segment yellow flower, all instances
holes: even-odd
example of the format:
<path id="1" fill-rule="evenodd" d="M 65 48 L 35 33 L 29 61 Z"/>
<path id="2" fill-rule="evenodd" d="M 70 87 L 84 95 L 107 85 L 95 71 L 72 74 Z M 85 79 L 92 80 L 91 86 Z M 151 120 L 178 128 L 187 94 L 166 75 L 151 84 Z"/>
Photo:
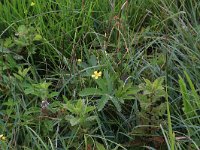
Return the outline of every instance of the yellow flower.
<path id="1" fill-rule="evenodd" d="M 0 136 L 0 140 L 5 141 L 6 139 L 6 138 L 2 133 Z"/>
<path id="2" fill-rule="evenodd" d="M 80 59 L 77 60 L 79 64 L 80 63 L 83 61 Z"/>
<path id="3" fill-rule="evenodd" d="M 31 2 L 31 6 L 34 6 L 36 4 L 33 2 Z"/>
<path id="4" fill-rule="evenodd" d="M 94 71 L 93 75 L 92 73 L 92 78 L 97 79 L 100 77 L 101 77 L 102 73 L 100 70 L 100 72 L 96 71 Z"/>

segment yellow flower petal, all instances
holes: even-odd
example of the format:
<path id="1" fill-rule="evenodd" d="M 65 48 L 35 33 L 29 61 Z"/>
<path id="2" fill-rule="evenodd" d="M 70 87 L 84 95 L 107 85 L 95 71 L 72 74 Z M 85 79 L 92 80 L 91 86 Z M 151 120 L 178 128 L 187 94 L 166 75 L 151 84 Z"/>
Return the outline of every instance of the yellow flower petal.
<path id="1" fill-rule="evenodd" d="M 5 141 L 6 139 L 6 138 L 2 133 L 0 136 L 0 140 L 1 140 Z"/>
<path id="2" fill-rule="evenodd" d="M 77 60 L 79 63 L 83 61 L 80 59 Z"/>
<path id="3" fill-rule="evenodd" d="M 103 75 L 102 74 L 101 70 L 99 73 L 99 76 Z"/>

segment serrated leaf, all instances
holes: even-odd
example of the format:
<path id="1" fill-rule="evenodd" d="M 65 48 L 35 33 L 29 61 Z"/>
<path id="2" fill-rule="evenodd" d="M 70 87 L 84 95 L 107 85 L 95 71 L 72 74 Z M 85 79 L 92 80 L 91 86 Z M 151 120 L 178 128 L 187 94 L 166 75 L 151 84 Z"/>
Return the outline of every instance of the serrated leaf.
<path id="1" fill-rule="evenodd" d="M 18 73 L 20 76 L 25 77 L 30 69 L 32 67 L 29 67 L 24 69 L 20 68 L 19 67 Z"/>
<path id="2" fill-rule="evenodd" d="M 162 77 L 160 77 L 156 79 L 153 83 L 153 86 L 156 90 L 160 85 L 162 88 L 162 82 L 163 84 L 164 78 Z"/>
<path id="3" fill-rule="evenodd" d="M 76 113 L 79 114 L 82 112 L 83 113 L 85 112 L 83 112 L 85 107 L 87 106 L 85 105 L 83 100 L 79 99 L 76 104 L 75 107 Z"/>
<path id="4" fill-rule="evenodd" d="M 21 76 L 15 73 L 13 73 L 14 77 L 19 80 L 22 81 L 23 79 Z"/>
<path id="5" fill-rule="evenodd" d="M 24 33 L 22 32 L 27 32 L 28 31 L 25 25 L 20 25 L 17 30 L 18 30 L 18 32 L 22 33 L 20 32 Z"/>
<path id="6" fill-rule="evenodd" d="M 111 100 L 116 108 L 117 110 L 117 111 L 121 112 L 121 106 L 117 98 L 111 98 Z"/>
<path id="7" fill-rule="evenodd" d="M 60 92 L 53 92 L 49 94 L 48 97 L 48 98 L 52 98 L 57 96 L 59 93 Z"/>
<path id="8" fill-rule="evenodd" d="M 76 117 L 70 119 L 70 123 L 73 127 L 74 126 L 80 123 L 80 118 L 74 118 Z"/>
<path id="9" fill-rule="evenodd" d="M 97 116 L 89 116 L 91 117 L 87 117 L 86 120 L 88 122 L 89 122 L 93 121 L 97 119 Z"/>
<path id="10" fill-rule="evenodd" d="M 74 126 L 80 123 L 80 118 L 77 118 L 71 115 L 68 115 L 64 118 L 70 122 L 71 126 Z"/>
<path id="11" fill-rule="evenodd" d="M 196 90 L 195 89 L 194 85 L 191 80 L 189 76 L 185 70 L 184 73 L 189 84 L 192 94 L 192 96 L 193 96 L 197 106 L 200 108 L 200 98 Z M 197 109 L 198 109 L 198 108 L 197 107 Z"/>
<path id="12" fill-rule="evenodd" d="M 24 90 L 24 91 L 26 95 L 35 93 L 35 92 L 34 88 L 30 87 Z"/>
<path id="13" fill-rule="evenodd" d="M 64 104 L 65 108 L 68 108 L 66 109 L 72 113 L 76 113 L 74 105 L 73 106 L 69 100 L 65 106 Z"/>
<path id="14" fill-rule="evenodd" d="M 18 103 L 18 101 L 14 101 L 14 100 L 9 98 L 8 101 L 3 103 L 2 105 L 11 106 L 9 107 L 14 106 Z"/>
<path id="15" fill-rule="evenodd" d="M 85 110 L 85 113 L 88 113 L 94 110 L 96 108 L 93 106 L 87 106 Z"/>
<path id="16" fill-rule="evenodd" d="M 106 88 L 109 94 L 111 94 L 114 90 L 113 86 L 114 82 L 113 84 L 113 79 L 111 75 L 110 77 L 110 73 L 109 75 L 108 71 L 104 71 L 104 75 L 106 79 L 107 87 L 108 88 Z"/>
<path id="17" fill-rule="evenodd" d="M 109 99 L 110 98 L 106 95 L 105 95 L 103 96 L 102 97 L 102 98 L 98 100 L 97 105 L 98 111 L 101 111 L 105 106 Z"/>
<path id="18" fill-rule="evenodd" d="M 190 97 L 189 99 L 188 91 L 186 87 L 186 85 L 184 81 L 180 75 L 179 78 L 179 83 L 181 94 L 182 94 L 183 104 L 184 107 L 183 108 L 185 114 L 189 117 L 196 115 L 193 113 L 190 112 L 194 112 L 194 110 L 190 102 Z"/>
<path id="19" fill-rule="evenodd" d="M 98 85 L 99 88 L 103 91 L 107 91 L 107 86 L 106 79 L 104 78 L 100 78 L 97 80 L 95 80 Z"/>
<path id="20" fill-rule="evenodd" d="M 64 95 L 62 95 L 63 100 L 66 102 L 70 101 L 68 99 L 65 95 Z M 59 92 L 58 93 L 59 95 Z"/>

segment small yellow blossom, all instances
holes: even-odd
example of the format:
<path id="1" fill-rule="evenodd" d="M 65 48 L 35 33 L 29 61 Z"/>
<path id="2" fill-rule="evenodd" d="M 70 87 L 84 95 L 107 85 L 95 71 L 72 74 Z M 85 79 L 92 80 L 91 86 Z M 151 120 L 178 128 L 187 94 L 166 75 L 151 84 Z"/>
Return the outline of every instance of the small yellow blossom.
<path id="1" fill-rule="evenodd" d="M 102 72 L 100 71 L 101 72 L 95 71 L 94 72 L 92 75 L 92 78 L 97 79 L 102 76 Z"/>
<path id="2" fill-rule="evenodd" d="M 6 139 L 6 138 L 2 133 L 0 136 L 0 140 L 5 141 Z"/>
<path id="3" fill-rule="evenodd" d="M 31 2 L 31 6 L 34 6 L 36 4 L 33 2 Z"/>
<path id="4" fill-rule="evenodd" d="M 77 60 L 79 64 L 80 63 L 83 61 L 80 59 Z"/>

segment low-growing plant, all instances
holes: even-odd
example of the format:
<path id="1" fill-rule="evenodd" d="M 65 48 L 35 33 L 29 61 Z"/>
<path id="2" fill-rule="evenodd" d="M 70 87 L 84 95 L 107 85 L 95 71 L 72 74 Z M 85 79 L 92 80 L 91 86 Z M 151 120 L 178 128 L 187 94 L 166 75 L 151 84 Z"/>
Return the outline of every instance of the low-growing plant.
<path id="1" fill-rule="evenodd" d="M 118 111 L 120 112 L 122 110 L 121 105 L 125 103 L 123 102 L 126 100 L 130 100 L 134 99 L 134 94 L 136 94 L 138 90 L 136 87 L 132 86 L 132 84 L 130 83 L 124 83 L 124 82 L 119 80 L 116 76 L 110 75 L 106 69 L 103 73 L 103 77 L 95 80 L 95 82 L 97 85 L 97 87 L 87 88 L 84 89 L 78 94 L 83 97 L 88 96 L 92 97 L 90 98 L 95 98 L 97 102 L 97 107 L 98 111 L 101 111 L 110 100 Z"/>
<path id="2" fill-rule="evenodd" d="M 152 82 L 147 79 L 144 79 L 145 83 L 143 85 L 143 83 L 139 85 L 140 91 L 141 92 L 137 94 L 137 99 L 139 100 L 140 110 L 140 111 L 138 116 L 140 121 L 139 125 L 145 125 L 149 126 L 149 129 L 147 131 L 147 133 L 152 134 L 153 128 L 154 127 L 158 128 L 157 131 L 159 128 L 160 124 L 162 124 L 164 120 L 163 118 L 165 113 L 166 113 L 166 100 L 165 102 L 166 93 L 164 88 L 163 85 L 164 78 L 162 77 L 159 78 Z"/>
<path id="3" fill-rule="evenodd" d="M 200 145 L 199 109 L 200 105 L 199 98 L 199 62 L 200 50 L 199 33 L 200 4 L 199 0 L 167 0 L 163 1 L 159 0 L 123 0 L 119 1 L 113 0 L 78 1 L 62 0 L 57 1 L 49 0 L 22 1 L 18 0 L 0 0 L 0 7 L 0 141 L 0 149 L 95 149 L 99 150 L 136 149 L 199 149 Z"/>

